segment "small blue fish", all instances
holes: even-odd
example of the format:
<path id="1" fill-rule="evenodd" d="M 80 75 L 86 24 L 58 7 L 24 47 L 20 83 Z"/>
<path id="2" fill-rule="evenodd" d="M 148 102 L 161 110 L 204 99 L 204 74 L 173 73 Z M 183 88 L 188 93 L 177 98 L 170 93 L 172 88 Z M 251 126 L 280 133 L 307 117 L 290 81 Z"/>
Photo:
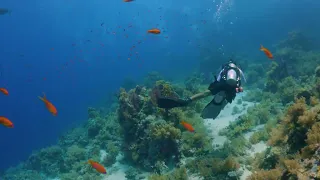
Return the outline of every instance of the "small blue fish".
<path id="1" fill-rule="evenodd" d="M 8 9 L 4 8 L 0 8 L 0 15 L 4 15 L 9 13 L 10 15 L 11 11 Z"/>

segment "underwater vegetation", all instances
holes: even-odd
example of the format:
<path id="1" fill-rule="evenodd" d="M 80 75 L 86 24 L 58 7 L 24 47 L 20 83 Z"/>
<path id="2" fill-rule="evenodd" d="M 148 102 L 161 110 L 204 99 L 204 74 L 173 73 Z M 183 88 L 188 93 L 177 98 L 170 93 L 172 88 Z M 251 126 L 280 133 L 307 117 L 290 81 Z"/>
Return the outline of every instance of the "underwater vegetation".
<path id="1" fill-rule="evenodd" d="M 181 158 L 190 157 L 207 154 L 211 150 L 212 138 L 207 134 L 207 130 L 197 112 L 202 107 L 194 108 L 200 105 L 196 102 L 190 107 L 184 108 L 186 110 L 176 109 L 166 112 L 156 106 L 153 99 L 156 91 L 166 96 L 178 96 L 177 91 L 180 95 L 191 94 L 187 89 L 163 80 L 155 81 L 153 88 L 148 88 L 141 86 L 137 86 L 127 92 L 125 89 L 121 88 L 119 93 L 116 112 L 111 112 L 105 115 L 99 110 L 92 108 L 88 108 L 88 121 L 81 127 L 74 128 L 59 138 L 58 144 L 50 147 L 45 148 L 33 153 L 27 160 L 17 167 L 9 169 L 4 175 L 4 179 L 19 180 L 24 178 L 29 179 L 41 179 L 45 177 L 67 179 L 77 179 L 80 175 L 84 179 L 102 179 L 101 175 L 88 165 L 88 158 L 106 167 L 108 175 L 108 167 L 111 167 L 116 162 L 116 158 L 120 153 L 124 155 L 125 160 L 143 170 L 158 173 L 167 172 L 180 165 Z M 192 133 L 186 130 L 180 123 L 182 121 L 191 123 L 197 133 Z"/>
<path id="2" fill-rule="evenodd" d="M 74 128 L 60 138 L 59 141 L 56 145 L 45 148 L 33 153 L 26 161 L 15 167 L 8 170 L 3 177 L 5 180 L 38 179 L 43 179 L 46 177 L 65 179 L 76 179 L 80 176 L 84 179 L 101 179 L 101 176 L 87 163 L 88 159 L 92 159 L 102 164 L 103 166 L 108 167 L 115 163 L 116 157 L 120 151 L 120 139 L 119 134 L 121 133 L 119 124 L 115 115 L 113 113 L 106 116 L 102 116 L 99 111 L 92 108 L 88 108 L 89 120 L 81 127 Z"/>
<path id="3" fill-rule="evenodd" d="M 257 164 L 258 171 L 251 176 L 250 179 L 257 179 L 266 176 L 271 176 L 272 174 L 273 179 L 283 178 L 294 179 L 307 179 L 313 177 L 320 177 L 318 165 L 319 158 L 318 154 L 319 148 L 319 118 L 320 108 L 318 100 L 314 96 L 308 105 L 303 97 L 295 100 L 295 103 L 290 105 L 287 109 L 285 114 L 282 117 L 279 124 L 271 131 L 268 143 L 271 147 L 269 151 L 266 152 Z M 275 172 L 281 172 L 279 173 L 273 173 Z"/>
<path id="4" fill-rule="evenodd" d="M 213 147 L 214 140 L 200 115 L 201 111 L 208 101 L 204 99 L 190 104 L 190 106 L 165 110 L 157 107 L 156 98 L 160 96 L 177 98 L 182 97 L 187 97 L 207 89 L 206 78 L 202 73 L 194 73 L 183 82 L 175 83 L 166 80 L 157 72 L 149 73 L 145 78 L 143 84 L 137 85 L 129 80 L 124 82 L 124 88 L 120 88 L 116 103 L 112 106 L 117 110 L 106 113 L 102 110 L 88 107 L 88 120 L 82 125 L 71 130 L 60 137 L 57 144 L 34 152 L 28 159 L 17 166 L 9 169 L 0 177 L 6 180 L 57 178 L 64 180 L 87 179 L 101 179 L 109 174 L 109 170 L 118 162 L 118 157 L 123 157 L 122 161 L 131 166 L 126 172 L 126 179 L 137 179 L 142 172 L 147 172 L 151 174 L 147 179 L 154 180 L 169 180 L 173 179 L 186 180 L 193 176 L 200 177 L 205 180 L 224 179 L 239 179 L 245 168 L 253 172 L 247 179 L 253 180 L 270 179 L 304 179 L 314 177 L 320 178 L 318 163 L 320 159 L 319 153 L 320 149 L 320 106 L 319 102 L 320 92 L 320 54 L 313 49 L 312 43 L 299 32 L 291 32 L 286 40 L 280 42 L 274 55 L 276 61 L 272 61 L 267 69 L 261 64 L 252 63 L 246 66 L 246 75 L 250 77 L 246 85 L 247 89 L 252 89 L 245 96 L 234 103 L 238 105 L 232 110 L 234 115 L 239 114 L 248 102 L 252 102 L 246 113 L 241 115 L 224 129 L 220 131 L 219 135 L 227 137 L 227 141 L 220 147 Z M 253 156 L 248 154 L 248 149 L 261 142 L 265 142 L 269 146 L 266 150 Z M 101 174 L 88 163 L 89 159 L 102 165 L 106 170 L 106 175 Z M 194 128 L 195 132 L 188 131 L 180 122 L 186 122 Z M 210 61 L 204 61 L 202 68 Z"/>
<path id="5" fill-rule="evenodd" d="M 277 119 L 277 124 L 268 131 L 260 131 L 255 134 L 256 137 L 251 136 L 250 141 L 255 144 L 258 139 L 266 140 L 270 147 L 264 152 L 256 155 L 256 159 L 251 164 L 254 172 L 248 179 L 256 180 L 265 178 L 270 179 L 303 179 L 320 178 L 320 173 L 318 164 L 319 160 L 319 117 L 320 110 L 319 101 L 319 69 L 318 65 L 320 59 L 319 52 L 313 52 L 311 44 L 303 35 L 297 32 L 291 32 L 287 40 L 282 41 L 278 46 L 282 48 L 276 53 L 283 59 L 290 59 L 290 64 L 289 62 L 282 66 L 277 63 L 273 62 L 267 74 L 267 82 L 265 88 L 268 92 L 273 94 L 285 108 Z"/>
<path id="6" fill-rule="evenodd" d="M 265 82 L 262 90 L 256 89 L 251 91 L 244 96 L 243 100 L 258 103 L 253 106 L 248 108 L 247 113 L 240 116 L 225 129 L 219 132 L 220 135 L 227 136 L 230 141 L 237 139 L 238 144 L 242 142 L 236 150 L 242 150 L 237 153 L 233 152 L 234 157 L 244 157 L 245 167 L 254 173 L 247 178 L 256 180 L 265 179 L 299 179 L 320 178 L 320 174 L 318 165 L 319 159 L 318 155 L 319 145 L 318 135 L 319 129 L 319 75 L 320 69 L 318 65 L 320 60 L 319 52 L 317 52 L 310 41 L 299 32 L 290 32 L 287 40 L 281 41 L 277 47 L 283 50 L 275 52 L 276 56 L 281 61 L 273 61 L 268 69 L 265 70 L 266 76 L 262 78 Z M 250 144 L 254 145 L 260 142 L 266 142 L 269 147 L 264 152 L 256 154 L 254 158 L 246 156 L 246 149 L 250 148 Z M 249 83 L 249 87 L 261 87 L 261 81 Z M 245 136 L 251 132 L 252 133 L 249 137 L 249 146 Z M 257 74 L 254 70 L 250 69 L 248 73 Z M 283 51 L 287 47 L 291 47 L 290 51 Z M 259 125 L 263 125 L 263 127 L 258 129 Z"/>
<path id="7" fill-rule="evenodd" d="M 268 100 L 269 101 L 264 101 L 259 104 L 253 106 L 248 108 L 247 113 L 238 117 L 236 121 L 232 122 L 227 128 L 219 132 L 220 135 L 224 135 L 231 139 L 238 137 L 243 134 L 250 131 L 251 130 L 255 127 L 262 124 L 265 124 L 270 121 L 272 117 L 276 117 L 277 115 L 281 113 L 281 107 L 279 104 L 272 102 Z"/>
<path id="8" fill-rule="evenodd" d="M 162 96 L 171 97 L 179 97 L 178 92 L 182 95 L 188 93 L 187 90 L 180 91 L 170 83 L 162 80 L 156 82 L 153 89 L 146 89 L 148 88 L 138 86 L 128 92 L 122 89 L 119 98 L 119 108 L 118 112 L 119 122 L 124 132 L 124 143 L 123 145 L 125 158 L 130 162 L 146 170 L 160 173 L 170 169 L 168 167 L 173 167 L 179 164 L 182 156 L 189 157 L 206 153 L 210 148 L 211 143 L 210 138 L 207 134 L 201 118 L 197 116 L 195 110 L 189 107 L 189 109 L 185 111 L 178 109 L 173 109 L 167 112 L 162 109 L 158 108 L 155 102 L 155 97 L 159 92 Z M 185 121 L 192 124 L 197 133 L 193 134 L 185 130 L 180 124 L 181 121 Z"/>

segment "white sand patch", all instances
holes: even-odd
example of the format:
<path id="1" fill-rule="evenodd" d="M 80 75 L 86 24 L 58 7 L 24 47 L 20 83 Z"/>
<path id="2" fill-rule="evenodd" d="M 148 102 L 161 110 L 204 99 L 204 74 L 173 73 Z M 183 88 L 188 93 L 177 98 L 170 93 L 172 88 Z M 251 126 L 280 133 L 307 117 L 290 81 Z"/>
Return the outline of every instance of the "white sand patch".
<path id="1" fill-rule="evenodd" d="M 253 131 L 249 131 L 251 132 L 248 132 L 243 135 L 245 139 L 249 141 L 251 136 L 252 136 L 254 132 Z"/>
<path id="2" fill-rule="evenodd" d="M 109 174 L 105 175 L 105 176 L 103 180 L 125 180 L 128 179 L 124 176 L 126 176 L 125 172 L 129 169 L 130 166 L 120 163 L 122 162 L 124 157 L 123 156 L 122 154 L 119 154 L 116 159 L 117 159 L 116 163 L 110 168 L 107 169 L 107 173 Z M 147 180 L 148 175 L 151 173 L 143 173 L 138 175 L 137 174 L 138 179 L 143 180 Z M 145 176 L 146 178 L 144 178 Z"/>
<path id="3" fill-rule="evenodd" d="M 240 180 L 246 180 L 248 176 L 249 176 L 253 173 L 246 168 L 241 169 L 243 170 L 243 174 L 240 176 Z"/>
<path id="4" fill-rule="evenodd" d="M 241 99 L 244 94 L 239 94 L 231 104 L 227 104 L 225 108 L 221 111 L 219 116 L 215 119 L 204 119 L 204 124 L 211 130 L 211 134 L 214 138 L 213 147 L 214 145 L 214 147 L 223 145 L 224 143 L 227 139 L 225 136 L 221 136 L 217 133 L 221 130 L 227 127 L 230 123 L 231 122 L 235 121 L 239 116 L 244 114 L 246 113 L 248 108 L 254 105 L 255 103 L 244 101 L 239 105 L 237 102 L 240 98 Z M 232 116 L 233 109 L 236 105 L 239 109 L 240 113 L 233 115 Z M 248 104 L 245 107 L 244 104 Z"/>
<path id="5" fill-rule="evenodd" d="M 125 173 L 128 168 L 128 166 L 120 163 L 123 159 L 123 155 L 121 154 L 119 154 L 116 159 L 117 160 L 115 164 L 110 168 L 107 169 L 107 174 L 103 180 L 126 180 Z"/>
<path id="6" fill-rule="evenodd" d="M 105 178 L 103 179 L 105 180 L 124 180 L 126 179 L 125 174 L 125 172 L 124 171 L 120 169 L 120 170 L 117 171 L 112 173 L 112 174 L 108 176 L 107 174 Z"/>
<path id="7" fill-rule="evenodd" d="M 107 156 L 107 152 L 104 150 L 100 150 L 100 162 L 102 162 L 105 158 Z"/>
<path id="8" fill-rule="evenodd" d="M 246 152 L 249 156 L 254 157 L 256 153 L 260 153 L 266 150 L 268 146 L 267 147 L 266 143 L 261 141 L 261 142 L 258 143 L 254 145 L 253 144 L 250 150 L 249 148 Z M 262 130 L 264 127 L 264 125 L 258 125 L 260 126 L 256 126 L 252 131 L 245 134 L 244 137 L 248 140 L 249 140 L 253 133 L 257 131 Z M 240 178 L 240 180 L 246 180 L 248 176 L 249 176 L 253 173 L 247 169 L 248 168 L 243 167 L 243 173 Z"/>
<path id="9" fill-rule="evenodd" d="M 258 143 L 254 145 L 252 145 L 252 147 L 249 151 L 248 149 L 248 153 L 251 154 L 249 155 L 253 157 L 256 153 L 260 153 L 266 150 L 267 148 L 267 147 L 266 143 L 261 141 L 261 142 Z"/>
<path id="10" fill-rule="evenodd" d="M 254 128 L 249 132 L 245 134 L 244 135 L 245 139 L 249 141 L 250 137 L 252 136 L 254 132 L 262 130 L 264 128 L 264 124 L 260 125 L 259 125 Z"/>
<path id="11" fill-rule="evenodd" d="M 248 151 L 246 151 L 249 156 L 254 157 L 254 156 L 256 153 L 260 153 L 266 150 L 267 146 L 265 142 L 260 142 L 254 145 L 252 145 L 252 148 L 247 150 Z M 244 173 L 240 176 L 240 180 L 246 180 L 252 173 L 251 171 L 247 169 L 243 164 L 241 167 L 241 169 L 243 172 Z M 249 134 L 248 132 L 247 134 Z"/>
<path id="12" fill-rule="evenodd" d="M 202 180 L 205 179 L 196 175 L 189 175 L 188 178 L 188 180 Z"/>
<path id="13" fill-rule="evenodd" d="M 261 141 L 262 142 L 260 142 L 256 144 L 252 145 L 252 148 L 247 150 L 247 152 L 252 158 L 256 153 L 260 153 L 266 150 L 267 148 L 267 147 L 266 143 Z M 254 132 L 261 130 L 264 128 L 264 125 L 258 125 L 260 126 L 256 126 L 252 131 L 245 134 L 244 137 L 248 140 L 249 140 L 251 136 L 252 136 Z"/>
<path id="14" fill-rule="evenodd" d="M 55 178 L 46 178 L 46 180 L 59 180 L 61 179 L 57 177 Z"/>

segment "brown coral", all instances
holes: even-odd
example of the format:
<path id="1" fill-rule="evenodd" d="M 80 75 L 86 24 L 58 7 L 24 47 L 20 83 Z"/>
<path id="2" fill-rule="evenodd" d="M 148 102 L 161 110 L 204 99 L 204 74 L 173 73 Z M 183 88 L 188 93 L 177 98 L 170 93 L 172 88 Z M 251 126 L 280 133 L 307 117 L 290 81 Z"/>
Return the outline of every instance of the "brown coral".
<path id="1" fill-rule="evenodd" d="M 305 103 L 305 98 L 299 98 L 301 99 L 296 99 L 296 102 L 290 106 L 289 107 L 285 115 L 282 119 L 281 124 L 276 130 L 274 130 L 271 136 L 269 143 L 272 145 L 279 143 L 283 145 L 284 145 L 284 142 L 288 148 L 288 152 L 296 153 L 298 150 L 305 146 L 305 139 L 307 138 L 306 134 L 308 129 L 304 127 L 308 122 L 309 124 L 311 120 L 308 119 L 308 116 L 301 118 L 299 118 L 305 114 L 307 110 L 307 106 Z M 308 121 L 305 120 L 307 119 Z"/>
<path id="2" fill-rule="evenodd" d="M 306 141 L 309 146 L 309 147 L 311 150 L 315 150 L 320 147 L 320 133 L 319 135 L 320 129 L 320 122 L 318 122 L 314 124 L 311 129 L 307 134 L 307 139 Z"/>
<path id="3" fill-rule="evenodd" d="M 268 140 L 268 144 L 274 146 L 284 144 L 288 139 L 288 137 L 285 132 L 285 127 L 283 125 L 279 125 L 277 128 L 272 129 L 270 136 L 270 139 Z"/>
<path id="4" fill-rule="evenodd" d="M 240 164 L 236 161 L 234 157 L 230 156 L 224 161 L 224 165 L 223 163 L 222 169 L 223 169 L 227 172 L 233 171 L 238 169 L 240 168 Z"/>
<path id="5" fill-rule="evenodd" d="M 309 110 L 304 112 L 303 115 L 298 118 L 298 123 L 308 128 L 312 126 L 318 119 L 318 115 L 320 111 L 319 107 L 314 107 Z"/>
<path id="6" fill-rule="evenodd" d="M 278 168 L 276 169 L 266 170 L 262 170 L 254 172 L 254 173 L 247 178 L 247 180 L 277 180 L 282 176 L 282 172 L 280 168 L 279 170 Z"/>
<path id="7" fill-rule="evenodd" d="M 299 174 L 300 173 L 302 168 L 297 160 L 284 160 L 284 162 L 283 162 L 285 167 L 288 171 L 290 174 L 295 175 Z"/>
<path id="8" fill-rule="evenodd" d="M 313 106 L 320 104 L 319 103 L 319 101 L 317 97 L 313 96 L 311 96 L 310 99 L 310 105 Z"/>
<path id="9" fill-rule="evenodd" d="M 295 103 L 288 108 L 287 113 L 283 120 L 284 123 L 288 125 L 290 125 L 292 123 L 294 124 L 298 122 L 298 120 L 299 116 L 303 115 L 303 113 L 307 110 L 306 101 L 305 103 L 305 98 L 299 98 L 301 99 L 297 99 Z"/>
<path id="10" fill-rule="evenodd" d="M 174 127 L 172 123 L 165 123 L 161 124 L 156 124 L 150 127 L 151 137 L 155 139 L 172 139 L 172 140 L 176 139 L 180 139 L 181 137 L 181 131 L 178 129 Z"/>

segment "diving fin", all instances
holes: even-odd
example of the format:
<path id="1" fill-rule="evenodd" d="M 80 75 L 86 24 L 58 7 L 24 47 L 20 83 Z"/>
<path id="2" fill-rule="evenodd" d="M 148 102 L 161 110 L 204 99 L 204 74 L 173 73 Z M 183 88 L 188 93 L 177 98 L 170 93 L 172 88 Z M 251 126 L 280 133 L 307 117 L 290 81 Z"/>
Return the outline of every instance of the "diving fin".
<path id="1" fill-rule="evenodd" d="M 181 107 L 187 105 L 188 103 L 187 101 L 183 99 L 173 98 L 163 97 L 159 97 L 157 100 L 158 107 L 162 108 L 169 109 L 176 107 Z"/>
<path id="2" fill-rule="evenodd" d="M 225 100 L 219 104 L 216 104 L 213 99 L 210 103 L 206 105 L 206 106 L 203 110 L 201 114 L 201 117 L 204 119 L 210 118 L 215 119 L 220 113 L 223 108 L 227 105 L 227 101 Z"/>

